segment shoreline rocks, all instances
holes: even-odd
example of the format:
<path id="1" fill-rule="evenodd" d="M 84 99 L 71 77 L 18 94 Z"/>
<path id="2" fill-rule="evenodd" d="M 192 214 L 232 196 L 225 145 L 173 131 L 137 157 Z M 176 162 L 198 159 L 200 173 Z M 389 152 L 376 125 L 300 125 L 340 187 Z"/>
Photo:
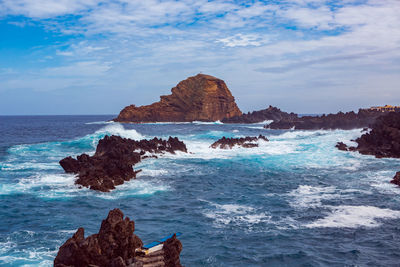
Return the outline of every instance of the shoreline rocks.
<path id="1" fill-rule="evenodd" d="M 59 162 L 65 172 L 70 173 L 78 174 L 78 178 L 75 183 L 89 188 L 95 190 L 106 192 L 115 189 L 115 186 L 123 184 L 126 181 L 136 178 L 136 174 L 140 171 L 134 171 L 133 166 L 145 158 L 150 157 L 158 157 L 152 154 L 159 154 L 167 152 L 173 154 L 177 151 L 187 152 L 186 145 L 177 138 L 170 137 L 166 140 L 155 138 L 148 140 L 142 140 L 138 141 L 124 138 L 117 136 L 106 136 L 98 142 L 95 155 L 91 156 L 86 154 L 82 154 L 75 159 L 71 157 L 66 157 Z"/>
<path id="2" fill-rule="evenodd" d="M 221 138 L 215 142 L 211 145 L 211 148 L 218 149 L 216 148 L 225 149 L 232 149 L 235 145 L 240 146 L 246 148 L 258 147 L 259 146 L 256 142 L 260 140 L 262 140 L 268 142 L 269 140 L 264 136 L 260 134 L 258 137 L 247 137 L 249 136 L 242 138 L 226 138 L 225 136 Z"/>
<path id="3" fill-rule="evenodd" d="M 203 121 L 215 121 L 236 116 L 240 116 L 242 113 L 236 104 L 234 98 L 224 81 L 209 75 L 200 74 L 188 78 L 178 83 L 177 86 L 171 89 L 172 94 L 159 97 L 160 101 L 152 104 L 138 107 L 132 105 L 125 107 L 114 121 L 121 122 L 132 122 L 136 123 L 147 122 L 180 122 Z"/>
<path id="4" fill-rule="evenodd" d="M 358 143 L 357 147 L 348 147 L 340 141 L 336 146 L 338 149 L 346 151 L 357 151 L 362 154 L 367 155 L 372 155 L 378 158 L 400 158 L 400 112 L 391 112 L 386 115 L 379 117 L 376 121 L 371 127 L 371 131 L 363 134 L 363 135 L 354 141 Z"/>
<path id="5" fill-rule="evenodd" d="M 135 252 L 137 248 L 141 248 L 143 244 L 142 240 L 134 234 L 135 228 L 135 223 L 127 217 L 126 218 L 120 209 L 115 209 L 110 211 L 106 219 L 102 221 L 101 226 L 98 233 L 85 238 L 84 235 L 84 228 L 79 228 L 74 235 L 70 238 L 60 247 L 54 262 L 54 267 L 84 267 L 88 266 L 109 267 L 125 267 L 129 266 L 134 267 L 143 266 L 135 260 L 137 256 Z M 180 261 L 180 253 L 182 249 L 182 245 L 175 235 L 173 237 L 164 242 L 164 251 L 163 258 L 164 266 L 181 266 Z"/>
<path id="6" fill-rule="evenodd" d="M 271 129 L 291 129 L 293 128 L 297 130 L 333 130 L 337 129 L 348 130 L 368 127 L 375 122 L 377 118 L 381 116 L 385 113 L 387 114 L 393 112 L 386 112 L 378 111 L 367 109 L 361 109 L 356 113 L 352 111 L 344 113 L 340 112 L 335 114 L 331 114 L 319 116 L 302 116 L 304 117 L 293 116 L 282 118 L 281 120 L 272 122 L 271 124 L 264 126 L 264 128 Z"/>

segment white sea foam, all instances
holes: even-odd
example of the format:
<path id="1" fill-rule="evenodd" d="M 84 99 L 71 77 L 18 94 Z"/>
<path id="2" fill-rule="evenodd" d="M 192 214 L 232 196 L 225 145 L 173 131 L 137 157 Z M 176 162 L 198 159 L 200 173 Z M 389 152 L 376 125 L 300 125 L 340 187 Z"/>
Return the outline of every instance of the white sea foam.
<path id="1" fill-rule="evenodd" d="M 288 196 L 292 198 L 289 201 L 290 205 L 295 208 L 298 209 L 310 208 L 314 208 L 322 206 L 322 201 L 332 199 L 339 198 L 340 196 L 337 191 L 336 187 L 332 186 L 326 187 L 322 187 L 306 185 L 300 185 L 298 188 L 290 192 Z"/>
<path id="2" fill-rule="evenodd" d="M 125 129 L 122 124 L 118 123 L 114 123 L 104 127 L 97 131 L 96 130 L 96 134 L 100 134 L 117 135 L 126 138 L 128 138 L 136 140 L 144 139 L 145 137 L 133 129 Z"/>
<path id="3" fill-rule="evenodd" d="M 223 227 L 230 224 L 238 225 L 251 226 L 259 223 L 266 222 L 270 220 L 271 216 L 264 212 L 261 212 L 252 207 L 244 205 L 232 204 L 224 204 L 222 205 L 206 201 L 210 204 L 216 208 L 212 209 L 208 209 L 203 212 L 203 215 L 208 218 L 213 219 L 217 227 Z"/>
<path id="4" fill-rule="evenodd" d="M 372 206 L 330 206 L 331 212 L 328 213 L 326 217 L 305 225 L 306 227 L 311 228 L 329 227 L 336 228 L 347 228 L 370 227 L 377 227 L 381 225 L 380 220 L 387 219 L 396 219 L 400 218 L 400 211 L 380 208 Z"/>
<path id="5" fill-rule="evenodd" d="M 215 124 L 219 125 L 224 124 L 219 120 L 213 122 L 197 121 L 193 121 L 192 123 L 196 124 L 211 125 L 215 125 Z"/>

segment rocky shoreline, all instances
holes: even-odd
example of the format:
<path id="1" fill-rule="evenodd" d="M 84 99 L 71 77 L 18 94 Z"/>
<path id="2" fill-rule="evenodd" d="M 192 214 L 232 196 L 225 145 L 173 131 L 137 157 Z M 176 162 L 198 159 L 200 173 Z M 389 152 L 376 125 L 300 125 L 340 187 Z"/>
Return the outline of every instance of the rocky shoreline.
<path id="1" fill-rule="evenodd" d="M 143 140 L 137 141 L 116 136 L 106 136 L 98 142 L 95 155 L 91 156 L 86 154 L 82 154 L 75 159 L 71 157 L 64 158 L 59 162 L 65 172 L 77 174 L 78 178 L 74 183 L 95 190 L 105 192 L 115 189 L 115 186 L 123 184 L 126 181 L 136 178 L 136 174 L 140 171 L 134 171 L 132 167 L 146 157 L 158 157 L 154 154 L 170 153 L 174 154 L 177 151 L 187 152 L 186 145 L 176 137 L 171 137 L 167 140 L 156 138 L 149 140 Z"/>
<path id="2" fill-rule="evenodd" d="M 97 267 L 137 267 L 154 266 L 150 264 L 143 264 L 143 261 L 136 251 L 143 246 L 143 242 L 138 236 L 134 234 L 135 228 L 135 223 L 127 217 L 126 218 L 120 209 L 115 209 L 110 211 L 106 219 L 102 221 L 101 226 L 98 233 L 84 238 L 84 228 L 79 228 L 74 235 L 70 238 L 60 247 L 54 262 L 54 267 L 84 267 L 88 266 Z M 160 255 L 157 259 L 158 263 L 162 262 L 162 266 L 175 267 L 180 267 L 180 253 L 182 250 L 182 244 L 174 235 L 163 243 L 163 248 Z"/>

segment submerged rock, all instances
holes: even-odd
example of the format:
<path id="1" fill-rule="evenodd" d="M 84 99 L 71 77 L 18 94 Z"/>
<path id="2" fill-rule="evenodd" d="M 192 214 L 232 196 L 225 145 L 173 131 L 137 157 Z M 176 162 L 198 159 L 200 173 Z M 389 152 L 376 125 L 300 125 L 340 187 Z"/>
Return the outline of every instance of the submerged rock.
<path id="1" fill-rule="evenodd" d="M 391 183 L 395 184 L 400 186 L 400 172 L 397 172 L 396 174 L 391 181 Z"/>
<path id="2" fill-rule="evenodd" d="M 371 127 L 372 128 L 370 132 L 365 133 L 354 141 L 358 143 L 357 147 L 349 147 L 348 150 L 353 151 L 357 151 L 362 154 L 367 155 L 373 155 L 378 158 L 382 158 L 386 157 L 391 158 L 400 158 L 400 113 L 396 112 L 391 112 L 386 115 L 379 117 L 376 121 Z"/>
<path id="3" fill-rule="evenodd" d="M 297 114 L 284 112 L 279 109 L 279 108 L 271 106 L 270 106 L 266 109 L 250 112 L 246 114 L 243 114 L 239 116 L 235 116 L 230 118 L 226 118 L 221 121 L 224 123 L 258 123 L 270 120 L 275 121 L 279 121 L 284 119 L 288 120 L 297 118 Z"/>
<path id="4" fill-rule="evenodd" d="M 106 192 L 116 188 L 114 187 L 121 184 L 135 177 L 139 171 L 134 171 L 132 166 L 139 162 L 144 158 L 153 156 L 145 153 L 157 154 L 166 152 L 173 153 L 177 151 L 187 152 L 186 145 L 176 137 L 171 137 L 167 140 L 156 138 L 149 140 L 142 140 L 138 141 L 124 138 L 117 136 L 106 136 L 98 142 L 95 155 L 91 156 L 86 154 L 82 154 L 75 159 L 71 157 L 64 158 L 59 162 L 63 169 L 68 173 L 78 174 L 78 178 L 75 183 L 89 188 L 95 190 Z"/>
<path id="5" fill-rule="evenodd" d="M 203 74 L 199 74 L 180 82 L 176 87 L 172 88 L 172 94 L 160 97 L 160 101 L 149 105 L 137 107 L 133 105 L 125 107 L 114 121 L 123 122 L 173 122 L 196 121 L 215 121 L 238 116 L 242 114 L 236 104 L 233 96 L 223 80 L 218 79 L 212 76 Z"/>
<path id="6" fill-rule="evenodd" d="M 139 237 L 134 234 L 135 226 L 134 222 L 127 217 L 124 218 L 122 211 L 118 209 L 110 210 L 107 218 L 103 220 L 100 229 L 98 233 L 85 238 L 83 228 L 79 228 L 76 233 L 61 246 L 54 261 L 54 267 L 81 267 L 92 266 L 105 267 L 112 266 L 110 267 L 143 266 L 136 258 L 140 258 L 136 254 L 136 249 L 142 247 L 143 243 Z M 182 245 L 175 235 L 164 242 L 163 253 L 163 258 L 164 266 L 181 266 L 180 261 L 180 253 L 182 249 Z"/>
<path id="7" fill-rule="evenodd" d="M 360 109 L 358 113 L 352 111 L 346 113 L 340 112 L 336 114 L 331 114 L 319 116 L 302 116 L 304 117 L 293 116 L 282 118 L 281 120 L 272 122 L 272 123 L 263 127 L 271 129 L 292 129 L 292 128 L 300 130 L 317 130 L 321 129 L 325 130 L 338 129 L 348 130 L 353 129 L 368 127 L 380 116 L 382 116 L 383 112 L 367 109 Z"/>
<path id="8" fill-rule="evenodd" d="M 258 143 L 255 143 L 260 140 L 266 141 L 270 141 L 265 137 L 266 136 L 260 135 L 257 137 L 247 137 L 249 136 L 242 138 L 226 138 L 225 136 L 215 142 L 211 145 L 211 148 L 217 149 L 215 148 L 226 149 L 232 149 L 232 147 L 236 145 L 241 146 L 246 148 L 257 147 L 258 147 Z"/>

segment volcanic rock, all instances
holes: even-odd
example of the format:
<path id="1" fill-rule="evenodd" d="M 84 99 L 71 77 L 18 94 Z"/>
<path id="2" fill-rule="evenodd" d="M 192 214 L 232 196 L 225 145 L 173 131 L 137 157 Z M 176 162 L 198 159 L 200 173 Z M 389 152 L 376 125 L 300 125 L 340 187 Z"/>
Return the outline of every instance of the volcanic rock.
<path id="1" fill-rule="evenodd" d="M 125 219 L 123 214 L 118 208 L 110 211 L 107 218 L 102 221 L 101 227 L 98 233 L 85 238 L 83 228 L 79 228 L 76 233 L 61 246 L 54 262 L 54 267 L 64 267 L 68 266 L 83 267 L 94 265 L 101 267 L 112 266 L 125 266 L 135 258 L 135 249 L 140 248 L 143 244 L 140 238 L 134 234 L 135 224 L 127 216 Z"/>
<path id="2" fill-rule="evenodd" d="M 232 149 L 232 147 L 236 145 L 241 146 L 247 148 L 258 147 L 258 143 L 254 143 L 260 140 L 266 141 L 270 141 L 265 137 L 266 136 L 260 135 L 257 137 L 247 137 L 249 136 L 242 138 L 226 138 L 225 136 L 215 142 L 211 145 L 211 148 L 217 149 L 215 148 L 226 149 Z"/>
<path id="3" fill-rule="evenodd" d="M 352 111 L 346 113 L 340 112 L 336 114 L 331 114 L 319 116 L 302 116 L 304 117 L 295 116 L 285 117 L 278 121 L 275 121 L 268 125 L 264 126 L 265 128 L 274 129 L 290 129 L 294 128 L 300 130 L 317 130 L 322 129 L 326 130 L 335 129 L 340 129 L 347 130 L 368 127 L 380 116 L 382 116 L 383 112 L 366 109 L 360 109 L 358 113 Z"/>
<path id="4" fill-rule="evenodd" d="M 400 172 L 397 172 L 396 174 L 391 181 L 391 183 L 395 184 L 400 186 Z"/>
<path id="5" fill-rule="evenodd" d="M 141 248 L 143 244 L 140 238 L 134 234 L 135 224 L 126 216 L 124 220 L 124 214 L 118 208 L 110 211 L 107 218 L 103 220 L 100 229 L 98 233 L 85 238 L 83 228 L 79 228 L 76 233 L 61 246 L 54 261 L 54 267 L 87 267 L 85 266 L 112 267 L 143 266 L 135 263 L 140 263 L 139 257 L 134 250 Z M 180 253 L 182 250 L 182 244 L 174 235 L 163 243 L 163 258 L 164 266 L 173 267 L 177 267 L 181 266 L 180 261 Z"/>
<path id="6" fill-rule="evenodd" d="M 348 149 L 357 151 L 362 154 L 369 155 L 373 155 L 378 158 L 400 158 L 400 112 L 391 112 L 386 115 L 379 117 L 373 125 L 371 131 L 364 134 L 360 137 L 355 140 L 359 146 L 355 147 L 351 147 Z"/>
<path id="7" fill-rule="evenodd" d="M 208 121 L 215 121 L 238 116 L 242 114 L 236 104 L 233 96 L 223 80 L 218 79 L 212 76 L 203 74 L 199 74 L 180 82 L 176 87 L 172 88 L 172 95 L 160 96 L 160 101 L 149 105 L 137 107 L 133 105 L 125 107 L 114 121 L 123 122 L 133 122 L 137 123 L 144 122 L 175 122 Z"/>
<path id="8" fill-rule="evenodd" d="M 284 112 L 277 108 L 272 106 L 270 106 L 266 109 L 261 110 L 257 111 L 249 112 L 247 114 L 243 114 L 239 116 L 235 116 L 230 118 L 226 118 L 221 121 L 224 123 L 258 123 L 270 120 L 275 121 L 279 121 L 284 119 L 288 120 L 297 118 L 297 114 Z"/>
<path id="9" fill-rule="evenodd" d="M 114 187 L 136 177 L 138 171 L 134 171 L 132 166 L 139 162 L 144 158 L 151 157 L 145 153 L 154 153 L 158 154 L 168 152 L 173 154 L 177 151 L 187 152 L 186 145 L 177 138 L 170 137 L 166 140 L 156 138 L 149 140 L 142 140 L 138 141 L 124 138 L 117 136 L 105 136 L 98 144 L 94 155 L 90 156 L 86 154 L 82 154 L 75 159 L 71 157 L 64 158 L 59 163 L 67 173 L 73 173 L 79 176 L 75 183 L 89 188 L 95 190 L 106 192 L 116 188 Z"/>

